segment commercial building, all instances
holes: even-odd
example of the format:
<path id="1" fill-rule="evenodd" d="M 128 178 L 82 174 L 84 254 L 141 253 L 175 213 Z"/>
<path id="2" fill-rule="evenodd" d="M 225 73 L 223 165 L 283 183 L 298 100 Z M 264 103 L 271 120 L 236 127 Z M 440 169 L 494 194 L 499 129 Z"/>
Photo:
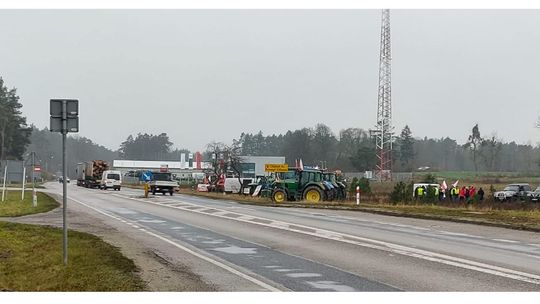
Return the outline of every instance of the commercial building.
<path id="1" fill-rule="evenodd" d="M 253 178 L 258 176 L 269 175 L 265 170 L 265 164 L 285 164 L 285 156 L 241 156 L 242 161 L 241 170 L 241 177 L 249 178 Z"/>

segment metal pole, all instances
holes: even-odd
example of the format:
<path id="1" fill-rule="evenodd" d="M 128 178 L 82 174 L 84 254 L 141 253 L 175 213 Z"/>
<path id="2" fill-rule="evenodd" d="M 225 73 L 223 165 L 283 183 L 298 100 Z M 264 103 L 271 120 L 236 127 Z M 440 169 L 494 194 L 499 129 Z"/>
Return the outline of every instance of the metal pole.
<path id="1" fill-rule="evenodd" d="M 4 172 L 3 184 L 2 195 L 2 202 L 4 202 L 6 186 L 7 172 L 7 161 L 4 169 Z"/>
<path id="2" fill-rule="evenodd" d="M 36 207 L 37 205 L 37 197 L 35 187 L 35 165 L 35 152 L 32 152 L 32 189 L 33 187 L 32 194 L 32 201 L 33 207 Z"/>
<path id="3" fill-rule="evenodd" d="M 24 200 L 25 183 L 26 173 L 26 168 L 23 163 L 23 172 L 22 183 L 22 187 L 21 200 Z"/>
<path id="4" fill-rule="evenodd" d="M 68 259 L 68 246 L 67 223 L 67 178 L 66 155 L 66 145 L 67 123 L 67 101 L 63 99 L 62 104 L 62 157 L 63 179 L 63 259 L 64 265 L 67 265 Z"/>

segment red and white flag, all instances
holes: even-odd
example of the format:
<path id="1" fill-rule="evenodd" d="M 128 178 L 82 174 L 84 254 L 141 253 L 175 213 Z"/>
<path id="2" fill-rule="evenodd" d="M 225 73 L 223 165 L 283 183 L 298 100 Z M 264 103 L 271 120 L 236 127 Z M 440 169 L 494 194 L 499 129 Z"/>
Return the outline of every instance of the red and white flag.
<path id="1" fill-rule="evenodd" d="M 456 188 L 458 184 L 459 180 L 456 181 L 456 182 L 451 185 L 455 188 Z"/>
<path id="2" fill-rule="evenodd" d="M 443 182 L 441 186 L 442 191 L 443 190 L 446 190 L 448 187 L 445 180 L 443 180 Z"/>
<path id="3" fill-rule="evenodd" d="M 300 159 L 299 164 L 300 170 L 304 171 L 302 170 L 304 170 L 302 159 Z"/>

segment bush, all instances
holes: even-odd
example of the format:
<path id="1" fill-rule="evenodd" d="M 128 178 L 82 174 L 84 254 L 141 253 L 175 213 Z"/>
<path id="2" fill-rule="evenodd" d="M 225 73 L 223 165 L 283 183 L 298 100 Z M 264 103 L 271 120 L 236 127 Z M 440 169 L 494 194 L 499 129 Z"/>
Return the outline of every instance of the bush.
<path id="1" fill-rule="evenodd" d="M 390 194 L 390 201 L 394 204 L 396 204 L 402 202 L 410 202 L 413 196 L 413 189 L 414 185 L 411 181 L 407 186 L 406 184 L 402 182 L 398 182 L 395 186 L 393 190 Z"/>
<path id="2" fill-rule="evenodd" d="M 363 177 L 359 179 L 355 177 L 354 177 L 350 185 L 349 191 L 352 195 L 356 193 L 356 187 L 359 186 L 360 188 L 360 193 L 363 194 L 371 194 L 371 190 L 370 183 L 368 179 Z"/>

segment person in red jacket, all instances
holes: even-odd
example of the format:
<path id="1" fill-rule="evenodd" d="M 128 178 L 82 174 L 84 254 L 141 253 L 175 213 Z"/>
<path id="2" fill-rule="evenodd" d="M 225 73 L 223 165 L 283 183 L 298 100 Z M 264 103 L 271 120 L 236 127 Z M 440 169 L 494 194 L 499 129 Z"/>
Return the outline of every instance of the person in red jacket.
<path id="1" fill-rule="evenodd" d="M 465 199 L 466 189 L 464 185 L 460 190 L 459 195 L 459 199 L 460 201 L 464 201 Z"/>
<path id="2" fill-rule="evenodd" d="M 476 188 L 473 186 L 471 186 L 470 189 L 470 199 L 473 200 L 474 200 L 476 192 Z"/>

